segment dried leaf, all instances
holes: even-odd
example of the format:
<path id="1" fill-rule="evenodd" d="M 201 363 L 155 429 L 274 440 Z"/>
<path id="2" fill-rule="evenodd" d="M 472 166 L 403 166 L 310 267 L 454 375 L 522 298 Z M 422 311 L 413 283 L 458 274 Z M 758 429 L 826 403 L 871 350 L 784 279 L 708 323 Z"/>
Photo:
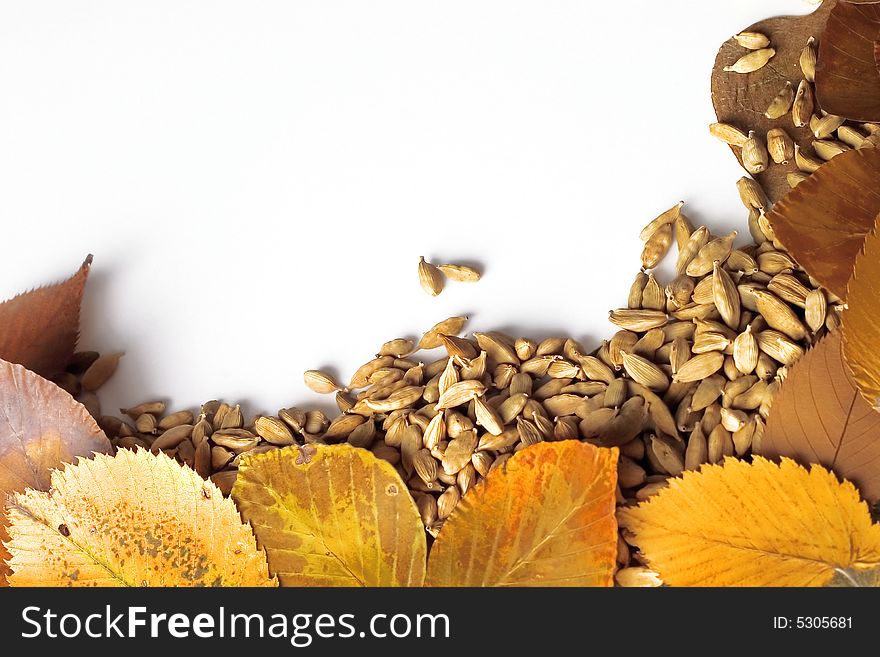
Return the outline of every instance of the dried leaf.
<path id="1" fill-rule="evenodd" d="M 282 586 L 419 586 L 423 583 L 427 550 L 425 532 L 417 508 L 404 483 L 391 465 L 368 451 L 342 444 L 333 446 L 314 445 L 308 458 L 302 458 L 302 450 L 295 446 L 243 459 L 232 494 L 245 520 L 252 524 L 259 544 L 267 552 L 271 572 L 278 576 Z"/>
<path id="2" fill-rule="evenodd" d="M 730 457 L 721 465 L 702 465 L 699 472 L 685 472 L 682 478 L 670 479 L 668 486 L 638 506 L 619 510 L 619 523 L 631 534 L 630 541 L 639 547 L 649 567 L 658 572 L 663 581 L 673 586 L 822 586 L 830 581 L 838 567 L 864 570 L 880 565 L 880 525 L 872 524 L 868 508 L 851 482 L 840 482 L 834 474 L 815 464 L 808 471 L 788 458 L 777 464 L 757 456 L 751 464 Z"/>
<path id="3" fill-rule="evenodd" d="M 868 233 L 873 229 L 875 218 L 880 212 L 880 149 L 869 148 L 847 152 L 834 158 L 792 190 L 771 209 L 768 218 L 778 239 L 808 273 L 839 297 L 845 298 L 847 284 L 852 274 L 855 260 L 862 247 Z"/>
<path id="4" fill-rule="evenodd" d="M 877 67 L 874 55 L 875 43 L 880 35 L 880 4 L 857 3 L 839 1 L 830 11 L 824 33 L 819 41 L 818 60 L 816 71 L 816 89 L 817 99 L 822 109 L 832 114 L 860 121 L 880 121 L 880 71 Z"/>
<path id="5" fill-rule="evenodd" d="M 762 442 L 761 453 L 768 458 L 789 457 L 803 464 L 818 463 L 856 484 L 865 498 L 872 502 L 880 499 L 880 413 L 873 410 L 861 396 L 844 361 L 842 339 L 839 331 L 834 331 L 811 349 L 793 367 L 783 382 L 773 402 Z"/>
<path id="6" fill-rule="evenodd" d="M 49 493 L 30 490 L 16 494 L 8 506 L 12 574 L 9 582 L 14 586 L 275 586 L 275 581 L 269 578 L 265 555 L 257 549 L 251 529 L 242 522 L 234 505 L 216 486 L 162 454 L 154 455 L 146 451 L 120 450 L 116 457 L 97 455 L 94 460 L 83 460 L 53 473 Z"/>
<path id="7" fill-rule="evenodd" d="M 41 375 L 48 376 L 63 369 L 75 350 L 79 334 L 80 304 L 92 260 L 91 254 L 72 277 L 61 283 L 27 292 L 0 304 L 0 326 L 4 327 L 0 335 L 0 358 L 21 365 Z"/>
<path id="8" fill-rule="evenodd" d="M 786 16 L 767 19 L 750 27 L 745 31 L 762 33 L 768 36 L 776 54 L 770 62 L 755 72 L 744 74 L 723 71 L 724 67 L 732 64 L 740 57 L 748 52 L 732 38 L 722 45 L 716 58 L 711 79 L 712 101 L 719 122 L 735 126 L 746 134 L 752 129 L 759 135 L 766 135 L 768 130 L 778 127 L 784 128 L 794 141 L 804 148 L 808 147 L 813 137 L 808 127 L 795 128 L 790 113 L 775 119 L 768 119 L 764 113 L 781 89 L 790 81 L 796 85 L 800 77 L 799 57 L 810 36 L 819 38 L 827 16 L 836 0 L 826 0 L 812 14 L 801 16 Z M 786 176 L 798 170 L 793 161 L 786 165 L 773 165 L 755 176 L 771 200 L 776 201 L 784 196 L 790 188 Z M 740 148 L 730 147 L 734 154 L 742 165 Z"/>
<path id="9" fill-rule="evenodd" d="M 880 406 L 880 328 L 880 215 L 874 229 L 865 240 L 863 252 L 857 257 L 852 278 L 849 283 L 847 294 L 848 305 L 843 314 L 843 327 L 844 353 L 857 385 L 868 403 L 876 408 Z"/>
<path id="10" fill-rule="evenodd" d="M 27 487 L 43 491 L 49 488 L 51 471 L 82 456 L 90 456 L 95 452 L 110 452 L 112 448 L 107 438 L 83 406 L 75 402 L 69 394 L 20 365 L 0 361 L 0 501 L 12 492 L 23 492 Z M 8 554 L 1 543 L 7 539 L 4 524 L 4 514 L 0 511 L 0 586 L 5 585 L 9 571 L 6 565 Z"/>
<path id="11" fill-rule="evenodd" d="M 428 568 L 427 584 L 434 586 L 612 586 L 616 554 L 615 498 L 617 449 L 605 449 L 574 441 L 535 444 L 517 453 L 503 465 L 493 470 L 486 479 L 461 500 L 432 547 Z"/>

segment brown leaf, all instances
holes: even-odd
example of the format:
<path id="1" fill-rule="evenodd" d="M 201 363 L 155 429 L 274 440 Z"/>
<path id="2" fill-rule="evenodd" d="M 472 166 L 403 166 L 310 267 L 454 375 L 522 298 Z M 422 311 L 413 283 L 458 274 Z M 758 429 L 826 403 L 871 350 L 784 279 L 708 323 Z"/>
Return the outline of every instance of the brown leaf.
<path id="1" fill-rule="evenodd" d="M 75 349 L 79 334 L 80 306 L 92 259 L 90 254 L 80 268 L 72 277 L 61 283 L 33 290 L 10 299 L 0 305 L 0 358 L 14 363 L 18 363 L 39 374 L 46 376 L 56 373 L 64 368 Z"/>
<path id="2" fill-rule="evenodd" d="M 880 414 L 872 409 L 860 394 L 844 360 L 841 333 L 835 330 L 810 350 L 790 371 L 773 403 L 763 439 L 761 453 L 769 458 L 790 457 L 803 464 L 819 463 L 856 484 L 865 498 L 872 502 L 880 499 Z"/>
<path id="3" fill-rule="evenodd" d="M 722 45 L 716 58 L 711 79 L 712 101 L 719 122 L 732 124 L 747 133 L 752 129 L 764 140 L 768 130 L 775 127 L 784 128 L 794 141 L 805 149 L 814 139 L 808 127 L 796 128 L 789 113 L 775 120 L 766 118 L 764 113 L 772 100 L 788 81 L 796 88 L 802 76 L 798 61 L 801 53 L 810 36 L 819 38 L 828 14 L 836 0 L 826 0 L 814 13 L 804 16 L 787 16 L 770 18 L 745 29 L 767 35 L 776 54 L 766 65 L 753 73 L 741 74 L 722 70 L 748 51 L 731 38 Z M 782 198 L 790 189 L 786 175 L 797 170 L 793 161 L 787 165 L 771 164 L 766 171 L 755 176 L 772 202 Z M 740 148 L 730 147 L 741 164 Z"/>
<path id="4" fill-rule="evenodd" d="M 843 153 L 827 163 L 792 190 L 768 212 L 768 219 L 778 239 L 810 275 L 840 298 L 845 298 L 847 284 L 852 274 L 855 258 L 861 249 L 867 234 L 873 229 L 875 217 L 880 213 L 880 149 L 868 148 Z"/>
<path id="5" fill-rule="evenodd" d="M 822 108 L 829 113 L 860 121 L 880 121 L 880 71 L 877 67 L 874 54 L 875 44 L 880 34 L 880 4 L 857 3 L 851 2 L 837 2 L 831 10 L 824 33 L 819 41 L 818 60 L 816 70 L 816 89 L 817 99 Z"/>
<path id="6" fill-rule="evenodd" d="M 858 387 L 868 403 L 876 408 L 880 408 L 880 330 L 880 231 L 880 215 L 873 231 L 866 239 L 863 251 L 856 260 L 853 275 L 848 286 L 848 304 L 842 316 L 845 357 Z"/>
<path id="7" fill-rule="evenodd" d="M 112 448 L 106 437 L 86 410 L 64 391 L 21 366 L 0 360 L 0 501 L 10 493 L 23 491 L 27 488 L 48 490 L 51 471 L 82 456 L 91 456 L 93 452 L 110 452 Z M 8 555 L 0 544 L 0 585 L 4 585 L 9 572 L 6 566 Z M 0 513 L 0 541 L 6 540 L 3 515 Z"/>

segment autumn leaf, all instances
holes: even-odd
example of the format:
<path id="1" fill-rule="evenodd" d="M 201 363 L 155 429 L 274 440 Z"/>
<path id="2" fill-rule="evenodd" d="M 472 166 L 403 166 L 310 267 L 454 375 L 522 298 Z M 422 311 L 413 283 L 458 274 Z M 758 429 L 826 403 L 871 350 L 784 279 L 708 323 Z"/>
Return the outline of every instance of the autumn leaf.
<path id="1" fill-rule="evenodd" d="M 875 218 L 880 212 L 880 149 L 868 148 L 843 153 L 821 167 L 774 205 L 767 217 L 778 239 L 806 271 L 821 284 L 840 298 L 845 298 L 847 285 L 852 273 L 856 256 L 861 250 L 867 235 L 874 227 Z"/>
<path id="2" fill-rule="evenodd" d="M 341 444 L 283 448 L 243 459 L 232 495 L 244 519 L 252 524 L 259 544 L 267 553 L 271 572 L 278 576 L 282 586 L 418 586 L 423 584 L 427 549 L 425 533 L 417 508 L 404 483 L 391 465 L 365 450 Z"/>
<path id="3" fill-rule="evenodd" d="M 816 93 L 819 104 L 827 112 L 858 121 L 880 121 L 880 75 L 874 55 L 875 44 L 880 36 L 880 4 L 840 1 L 831 9 L 824 32 L 819 42 L 819 54 L 816 71 Z"/>
<path id="4" fill-rule="evenodd" d="M 93 256 L 88 256 L 78 271 L 70 278 L 62 283 L 33 290 L 15 297 L 0 305 L 0 358 L 20 364 L 41 375 L 48 376 L 62 370 L 75 350 L 79 334 L 80 305 Z"/>
<path id="5" fill-rule="evenodd" d="M 863 251 L 857 258 L 852 278 L 849 283 L 847 296 L 848 304 L 842 315 L 844 347 L 844 353 L 857 385 L 867 402 L 876 408 L 880 408 L 880 338 L 880 215 L 874 229 L 865 240 Z"/>
<path id="6" fill-rule="evenodd" d="M 427 584 L 431 586 L 612 586 L 616 558 L 617 528 L 614 513 L 615 503 L 617 448 L 606 449 L 575 441 L 535 444 L 517 453 L 462 499 L 446 522 L 432 548 L 428 566 Z"/>
<path id="7" fill-rule="evenodd" d="M 764 114 L 773 99 L 788 81 L 796 86 L 802 75 L 798 63 L 801 52 L 811 36 L 818 38 L 835 0 L 827 0 L 811 14 L 803 16 L 786 16 L 771 18 L 748 27 L 745 31 L 756 31 L 768 36 L 776 54 L 767 64 L 755 72 L 743 74 L 722 70 L 748 52 L 731 38 L 722 45 L 714 63 L 711 81 L 712 102 L 719 122 L 731 124 L 747 133 L 752 129 L 764 140 L 768 129 L 781 126 L 802 148 L 807 148 L 814 138 L 808 127 L 795 128 L 789 113 L 777 119 L 768 119 Z M 790 190 L 786 175 L 797 170 L 793 161 L 787 165 L 775 164 L 755 176 L 771 200 L 776 202 Z M 740 148 L 730 147 L 741 164 Z"/>
<path id="8" fill-rule="evenodd" d="M 110 452 L 112 448 L 107 438 L 83 406 L 75 402 L 69 394 L 20 365 L 0 361 L 0 503 L 10 493 L 23 491 L 27 488 L 48 490 L 51 471 L 82 456 L 88 457 L 97 452 Z M 5 585 L 9 572 L 7 562 L 9 555 L 1 543 L 8 538 L 5 529 L 5 516 L 0 508 L 0 586 Z"/>
<path id="9" fill-rule="evenodd" d="M 658 572 L 663 581 L 673 586 L 823 586 L 834 576 L 836 567 L 861 571 L 880 565 L 880 525 L 873 525 L 867 506 L 851 482 L 840 482 L 834 474 L 816 464 L 808 471 L 787 457 L 777 464 L 756 455 L 752 464 L 728 457 L 722 465 L 702 465 L 699 472 L 685 472 L 682 478 L 671 478 L 667 487 L 636 507 L 621 509 L 618 514 L 620 524 L 629 534 L 628 540 L 639 547 L 649 567 Z"/>
<path id="10" fill-rule="evenodd" d="M 873 410 L 860 394 L 844 360 L 841 334 L 836 330 L 807 352 L 790 371 L 774 400 L 762 441 L 761 453 L 768 458 L 789 457 L 803 464 L 819 463 L 856 484 L 864 497 L 872 503 L 880 498 L 880 413 Z"/>
<path id="11" fill-rule="evenodd" d="M 120 450 L 115 457 L 100 455 L 53 473 L 49 493 L 31 490 L 16 494 L 8 505 L 12 576 L 9 582 L 14 586 L 272 586 L 276 583 L 269 577 L 265 555 L 257 549 L 251 529 L 242 522 L 231 500 L 224 498 L 217 487 L 163 454 L 153 455 L 146 451 Z"/>

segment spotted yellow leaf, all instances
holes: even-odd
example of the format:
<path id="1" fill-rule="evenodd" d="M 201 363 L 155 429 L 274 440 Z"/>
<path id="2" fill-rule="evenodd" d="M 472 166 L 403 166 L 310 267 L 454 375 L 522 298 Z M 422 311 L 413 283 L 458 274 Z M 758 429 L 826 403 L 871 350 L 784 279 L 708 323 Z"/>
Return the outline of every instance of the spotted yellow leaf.
<path id="1" fill-rule="evenodd" d="M 416 506 L 403 481 L 392 466 L 365 450 L 342 444 L 294 446 L 243 459 L 232 494 L 245 520 L 251 523 L 260 546 L 266 550 L 271 572 L 277 576 L 282 586 L 421 586 L 424 579 L 426 556 L 426 536 Z"/>
<path id="2" fill-rule="evenodd" d="M 15 494 L 8 505 L 10 566 L 13 572 L 9 579 L 11 586 L 272 586 L 276 584 L 269 576 L 265 555 L 257 549 L 252 531 L 241 520 L 231 500 L 224 498 L 219 488 L 164 455 L 120 450 L 115 458 L 101 454 L 53 473 L 48 493 L 31 490 Z"/>

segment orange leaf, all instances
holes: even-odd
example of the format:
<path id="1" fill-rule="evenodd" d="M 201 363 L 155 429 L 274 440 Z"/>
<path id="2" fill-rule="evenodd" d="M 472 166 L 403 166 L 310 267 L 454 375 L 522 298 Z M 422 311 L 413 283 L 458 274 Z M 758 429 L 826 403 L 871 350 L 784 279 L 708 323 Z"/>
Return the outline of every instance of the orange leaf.
<path id="1" fill-rule="evenodd" d="M 46 376 L 56 373 L 64 368 L 75 349 L 79 334 L 80 306 L 92 259 L 91 254 L 72 277 L 61 283 L 27 292 L 0 304 L 0 358 L 11 362 L 18 363 L 39 374 Z"/>
<path id="2" fill-rule="evenodd" d="M 106 437 L 82 405 L 76 403 L 69 394 L 21 366 L 0 360 L 0 501 L 9 493 L 25 491 L 26 487 L 44 491 L 49 488 L 51 471 L 82 456 L 90 456 L 95 452 L 110 452 L 112 448 Z M 4 526 L 4 514 L 0 513 L 0 585 L 4 585 L 9 571 L 6 565 L 8 555 L 1 542 L 7 538 Z"/>
<path id="3" fill-rule="evenodd" d="M 442 529 L 430 552 L 427 584 L 433 586 L 611 586 L 616 559 L 617 529 L 614 513 L 615 501 L 617 448 L 606 449 L 574 441 L 535 444 L 519 452 L 497 469 L 460 501 Z"/>
<path id="4" fill-rule="evenodd" d="M 769 458 L 790 457 L 804 464 L 819 463 L 856 484 L 865 498 L 872 502 L 880 499 L 880 413 L 875 412 L 861 396 L 844 361 L 841 333 L 836 330 L 807 352 L 790 371 L 773 403 L 761 445 L 761 453 Z"/>
<path id="5" fill-rule="evenodd" d="M 777 237 L 798 262 L 814 278 L 840 298 L 845 298 L 847 284 L 852 274 L 855 260 L 863 245 L 866 235 L 873 229 L 875 218 L 880 212 L 880 149 L 868 148 L 843 153 L 821 167 L 774 205 L 767 216 Z"/>
<path id="6" fill-rule="evenodd" d="M 848 285 L 848 305 L 843 314 L 844 354 L 860 390 L 867 401 L 876 408 L 880 408 L 880 328 L 880 231 L 880 216 L 874 230 L 866 239 L 863 251 L 856 260 L 853 276 Z"/>
<path id="7" fill-rule="evenodd" d="M 880 33 L 880 4 L 838 2 L 830 11 L 825 29 L 819 41 L 819 54 L 816 72 L 816 92 L 819 105 L 827 112 L 859 121 L 880 121 L 880 71 L 877 67 L 874 55 L 874 47 Z"/>
<path id="8" fill-rule="evenodd" d="M 776 53 L 767 65 L 750 74 L 741 74 L 722 70 L 747 52 L 732 37 L 722 45 L 716 58 L 711 79 L 712 102 L 719 122 L 731 124 L 746 132 L 753 130 L 764 140 L 769 129 L 781 126 L 803 148 L 808 148 L 814 137 L 808 127 L 794 127 L 790 113 L 777 119 L 768 119 L 764 114 L 770 103 L 787 82 L 792 81 L 796 87 L 801 74 L 798 59 L 810 36 L 819 37 L 834 0 L 826 0 L 812 14 L 801 16 L 784 16 L 767 19 L 745 29 L 767 35 Z M 786 165 L 771 164 L 764 172 L 754 175 L 772 201 L 777 201 L 790 190 L 786 175 L 797 170 L 793 161 Z M 739 148 L 731 146 L 731 150 L 741 163 L 741 152 Z"/>

